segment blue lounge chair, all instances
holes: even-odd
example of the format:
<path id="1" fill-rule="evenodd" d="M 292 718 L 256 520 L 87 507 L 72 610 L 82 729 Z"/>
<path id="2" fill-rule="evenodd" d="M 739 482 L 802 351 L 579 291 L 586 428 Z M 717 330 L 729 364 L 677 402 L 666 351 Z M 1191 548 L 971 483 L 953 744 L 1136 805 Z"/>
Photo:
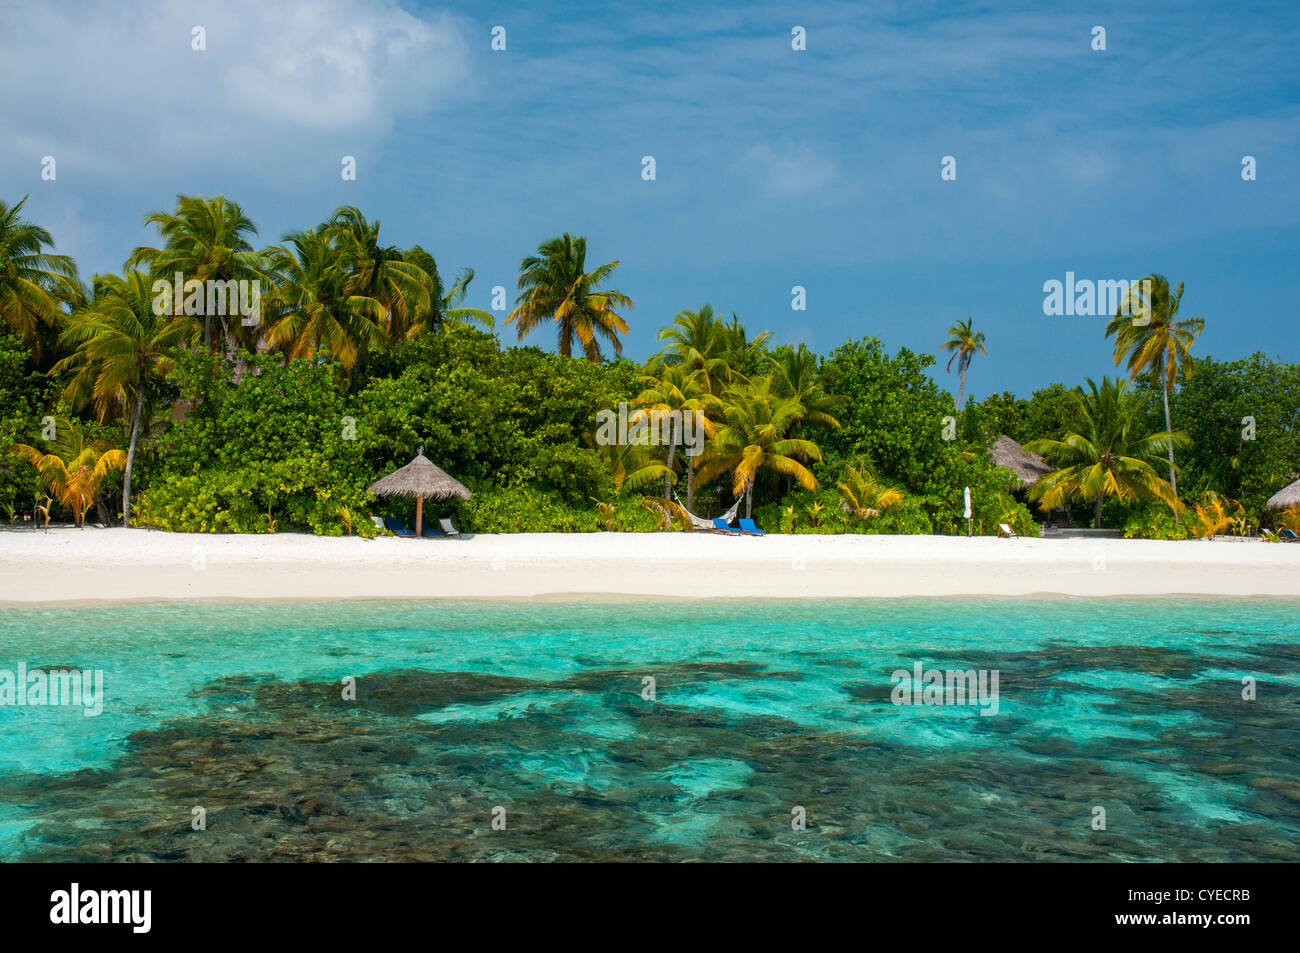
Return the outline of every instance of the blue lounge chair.
<path id="1" fill-rule="evenodd" d="M 443 532 L 446 536 L 455 537 L 461 535 L 460 531 L 455 527 L 450 518 L 441 518 L 439 523 Z"/>
<path id="2" fill-rule="evenodd" d="M 729 535 L 743 535 L 743 531 L 731 528 L 725 520 L 720 517 L 714 517 L 712 521 L 714 528 L 713 532 L 722 533 Z"/>
<path id="3" fill-rule="evenodd" d="M 765 531 L 758 528 L 752 518 L 740 518 L 739 522 L 741 530 L 750 535 L 757 535 L 759 536 L 766 535 Z"/>
<path id="4" fill-rule="evenodd" d="M 445 538 L 447 534 L 437 527 L 424 522 L 421 527 L 421 532 L 422 538 Z"/>
<path id="5" fill-rule="evenodd" d="M 1280 529 L 1279 536 L 1284 540 L 1290 542 L 1300 542 L 1300 536 L 1294 531 L 1288 528 Z"/>
<path id="6" fill-rule="evenodd" d="M 397 536 L 407 538 L 415 538 L 415 533 L 407 527 L 403 520 L 396 518 L 391 518 L 385 517 L 383 520 L 385 528 Z"/>

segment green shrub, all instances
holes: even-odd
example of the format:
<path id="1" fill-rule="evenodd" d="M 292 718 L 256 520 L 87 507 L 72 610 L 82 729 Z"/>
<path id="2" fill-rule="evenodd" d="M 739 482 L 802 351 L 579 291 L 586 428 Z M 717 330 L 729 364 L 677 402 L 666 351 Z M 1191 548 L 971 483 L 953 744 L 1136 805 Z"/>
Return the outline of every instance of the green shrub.
<path id="1" fill-rule="evenodd" d="M 1138 538 L 1168 540 L 1179 540 L 1192 538 L 1192 533 L 1185 524 L 1176 523 L 1173 514 L 1168 505 L 1158 501 L 1148 501 L 1131 509 L 1129 516 L 1124 525 L 1124 538 Z"/>
<path id="2" fill-rule="evenodd" d="M 566 503 L 557 494 L 528 487 L 511 487 L 477 491 L 470 499 L 459 504 L 459 527 L 463 532 L 486 533 L 588 532 L 603 530 L 603 519 L 592 504 L 582 507 Z"/>
<path id="3" fill-rule="evenodd" d="M 7 524 L 11 511 L 16 519 L 22 512 L 30 512 L 36 501 L 45 498 L 44 486 L 35 468 L 23 456 L 7 452 L 13 443 L 41 446 L 42 416 L 55 413 L 50 407 L 53 396 L 52 382 L 34 370 L 30 352 L 20 339 L 6 331 L 0 331 L 0 514 Z"/>
<path id="4" fill-rule="evenodd" d="M 172 531 L 257 533 L 307 530 L 319 535 L 374 534 L 374 526 L 363 516 L 375 507 L 366 488 L 376 477 L 362 458 L 358 441 L 347 438 L 343 422 L 350 409 L 332 381 L 328 367 L 304 361 L 290 361 L 282 366 L 276 358 L 243 356 L 249 363 L 248 371 L 237 382 L 230 366 L 205 354 L 186 355 L 174 377 L 193 410 L 157 442 L 151 462 L 141 471 L 140 513 L 133 514 L 134 522 Z"/>
<path id="5" fill-rule="evenodd" d="M 175 532 L 260 533 L 307 529 L 318 535 L 337 536 L 351 533 L 371 539 L 377 530 L 367 516 L 369 494 L 355 487 L 349 490 L 339 474 L 329 471 L 312 474 L 310 478 L 297 468 L 298 461 L 288 461 L 262 471 L 247 469 L 229 471 L 207 470 L 195 474 L 167 477 L 162 483 L 155 482 L 141 496 L 138 512 L 133 513 L 133 523 Z"/>

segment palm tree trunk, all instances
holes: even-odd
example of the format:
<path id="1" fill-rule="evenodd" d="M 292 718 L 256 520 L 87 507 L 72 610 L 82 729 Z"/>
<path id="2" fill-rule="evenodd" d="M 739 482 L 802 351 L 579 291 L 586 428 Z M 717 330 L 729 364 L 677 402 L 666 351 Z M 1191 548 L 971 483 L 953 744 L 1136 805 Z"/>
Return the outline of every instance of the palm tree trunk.
<path id="1" fill-rule="evenodd" d="M 130 437 L 126 463 L 124 471 L 123 494 L 123 526 L 130 526 L 130 511 L 131 481 L 133 465 L 142 414 L 144 395 L 144 387 L 142 382 L 137 395 Z"/>
<path id="2" fill-rule="evenodd" d="M 1172 433 L 1172 428 L 1168 389 L 1168 378 L 1162 374 L 1162 390 L 1166 430 Z M 1175 469 L 1173 444 L 1171 439 L 1168 449 L 1168 455 L 1170 470 L 1170 482 L 1174 497 L 1177 498 L 1177 489 Z M 1179 516 L 1176 507 L 1174 511 L 1175 524 L 1179 523 Z"/>
<path id="3" fill-rule="evenodd" d="M 1094 529 L 1102 529 L 1102 512 L 1104 497 L 1104 491 L 1098 491 L 1095 504 L 1095 512 Z"/>
<path id="4" fill-rule="evenodd" d="M 752 518 L 752 497 L 753 481 L 751 480 L 746 484 L 745 493 L 745 511 L 746 518 Z"/>
<path id="5" fill-rule="evenodd" d="M 668 502 L 671 498 L 671 479 L 674 462 L 676 445 L 676 430 L 670 418 L 669 424 L 670 428 L 670 439 L 669 448 L 667 456 L 667 465 L 668 471 L 665 475 L 664 480 L 664 500 Z"/>
<path id="6" fill-rule="evenodd" d="M 228 322 L 224 316 L 220 320 L 220 328 L 223 346 L 227 359 L 233 358 L 239 343 L 236 336 L 236 332 L 231 322 Z"/>
<path id="7" fill-rule="evenodd" d="M 967 364 L 964 359 L 959 362 L 959 389 L 956 408 L 959 415 L 962 411 L 962 401 L 964 393 L 964 387 L 967 370 Z"/>

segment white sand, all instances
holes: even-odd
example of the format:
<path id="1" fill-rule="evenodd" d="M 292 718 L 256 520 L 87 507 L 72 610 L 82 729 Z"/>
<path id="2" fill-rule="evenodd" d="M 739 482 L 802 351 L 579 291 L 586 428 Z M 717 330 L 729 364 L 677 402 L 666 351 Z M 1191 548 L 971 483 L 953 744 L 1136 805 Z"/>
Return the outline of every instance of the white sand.
<path id="1" fill-rule="evenodd" d="M 0 532 L 0 605 L 106 601 L 219 600 L 555 596 L 742 597 L 1021 596 L 1039 594 L 1098 596 L 1182 594 L 1300 596 L 1300 545 L 1225 541 L 1057 540 L 903 536 L 780 536 L 729 538 L 708 534 L 520 534 L 431 540 L 326 538 L 303 535 L 191 535 L 127 529 L 66 529 Z"/>

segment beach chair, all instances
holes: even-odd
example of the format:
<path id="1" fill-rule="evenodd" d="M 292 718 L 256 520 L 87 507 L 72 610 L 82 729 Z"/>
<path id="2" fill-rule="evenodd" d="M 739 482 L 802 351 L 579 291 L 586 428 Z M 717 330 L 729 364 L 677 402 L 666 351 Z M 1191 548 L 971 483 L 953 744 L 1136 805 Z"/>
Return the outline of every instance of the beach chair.
<path id="1" fill-rule="evenodd" d="M 749 535 L 754 535 L 759 536 L 766 535 L 766 532 L 757 527 L 753 519 L 749 518 L 741 518 L 739 521 L 741 531 Z"/>
<path id="2" fill-rule="evenodd" d="M 720 517 L 716 517 L 711 520 L 714 527 L 713 532 L 729 535 L 744 535 L 742 530 L 731 528 L 725 520 Z"/>
<path id="3" fill-rule="evenodd" d="M 1288 542 L 1300 542 L 1300 536 L 1295 531 L 1285 528 L 1280 530 L 1279 535 L 1282 540 Z"/>
<path id="4" fill-rule="evenodd" d="M 1262 538 L 1266 541 L 1276 542 L 1280 541 L 1278 535 L 1266 528 L 1262 528 L 1260 532 Z"/>
<path id="5" fill-rule="evenodd" d="M 444 534 L 449 537 L 457 537 L 461 535 L 460 531 L 454 526 L 450 518 L 441 518 L 439 523 Z"/>
<path id="6" fill-rule="evenodd" d="M 402 519 L 385 517 L 383 521 L 385 528 L 395 535 L 404 538 L 415 538 L 415 532 L 407 527 Z"/>
<path id="7" fill-rule="evenodd" d="M 1012 529 L 1007 523 L 1000 523 L 998 526 L 998 538 L 1018 538 L 1017 534 Z"/>
<path id="8" fill-rule="evenodd" d="M 446 538 L 447 534 L 437 527 L 423 522 L 421 529 L 422 538 L 430 539 L 431 538 Z"/>

